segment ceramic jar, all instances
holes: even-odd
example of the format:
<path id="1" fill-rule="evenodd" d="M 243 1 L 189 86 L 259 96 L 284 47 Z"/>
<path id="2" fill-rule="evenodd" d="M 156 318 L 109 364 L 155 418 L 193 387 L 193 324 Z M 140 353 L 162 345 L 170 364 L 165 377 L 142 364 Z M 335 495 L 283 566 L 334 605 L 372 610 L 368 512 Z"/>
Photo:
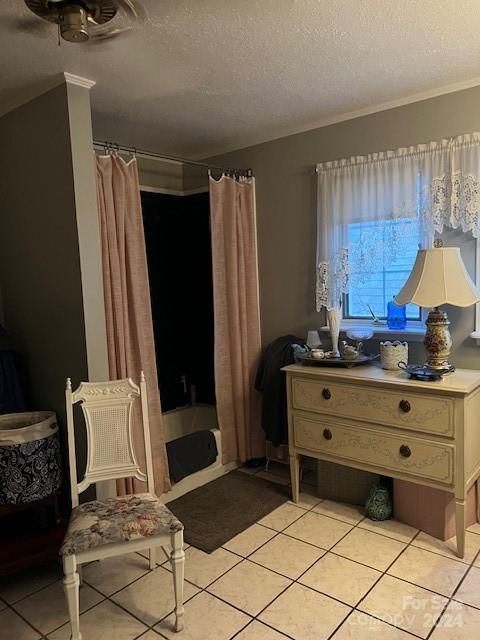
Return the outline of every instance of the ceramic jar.
<path id="1" fill-rule="evenodd" d="M 368 518 L 375 521 L 382 521 L 391 518 L 392 514 L 392 501 L 388 489 L 380 485 L 374 485 L 371 489 L 365 505 L 366 513 Z"/>
<path id="2" fill-rule="evenodd" d="M 398 363 L 402 361 L 408 363 L 408 342 L 393 341 L 380 342 L 380 351 L 382 368 L 388 370 L 398 370 Z"/>

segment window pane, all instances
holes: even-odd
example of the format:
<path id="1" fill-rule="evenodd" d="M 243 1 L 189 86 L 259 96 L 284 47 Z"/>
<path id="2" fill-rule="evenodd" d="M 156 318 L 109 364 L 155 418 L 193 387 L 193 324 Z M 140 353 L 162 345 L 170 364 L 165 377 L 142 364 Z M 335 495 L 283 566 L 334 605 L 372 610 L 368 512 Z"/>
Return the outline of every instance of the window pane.
<path id="1" fill-rule="evenodd" d="M 384 221 L 365 223 L 351 223 L 348 227 L 349 258 L 350 262 L 349 290 L 345 302 L 345 318 L 372 318 L 369 307 L 377 317 L 385 319 L 387 314 L 387 304 L 400 290 L 411 272 L 416 256 L 419 243 L 419 227 L 416 219 L 406 219 L 398 221 Z M 416 305 L 408 304 L 406 310 L 408 319 L 420 320 L 420 310 Z M 399 249 L 392 254 L 392 247 Z"/>

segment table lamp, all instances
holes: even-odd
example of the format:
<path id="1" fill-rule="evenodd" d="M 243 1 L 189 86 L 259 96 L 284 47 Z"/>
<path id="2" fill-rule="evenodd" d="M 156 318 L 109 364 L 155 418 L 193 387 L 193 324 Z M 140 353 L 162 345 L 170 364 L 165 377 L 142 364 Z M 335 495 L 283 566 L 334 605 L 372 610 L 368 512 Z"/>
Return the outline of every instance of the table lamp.
<path id="1" fill-rule="evenodd" d="M 450 323 L 446 312 L 438 309 L 439 305 L 448 304 L 461 307 L 471 306 L 480 300 L 480 292 L 471 280 L 461 257 L 459 248 L 451 247 L 435 246 L 435 248 L 418 250 L 414 266 L 405 284 L 395 299 L 396 304 L 401 305 L 412 303 L 422 307 L 433 307 L 426 320 L 426 330 L 424 345 L 428 355 L 427 364 L 431 369 L 442 370 L 452 368 L 448 361 L 452 344 L 450 333 L 448 328 Z"/>

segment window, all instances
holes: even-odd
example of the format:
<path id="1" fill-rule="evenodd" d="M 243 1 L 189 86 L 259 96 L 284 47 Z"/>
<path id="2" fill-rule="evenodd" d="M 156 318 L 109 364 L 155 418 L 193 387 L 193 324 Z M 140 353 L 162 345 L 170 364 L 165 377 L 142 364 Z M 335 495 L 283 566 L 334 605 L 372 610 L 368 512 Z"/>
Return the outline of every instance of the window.
<path id="1" fill-rule="evenodd" d="M 436 234 L 444 235 L 447 230 L 455 230 L 459 235 L 480 238 L 480 132 L 437 142 L 323 162 L 317 165 L 317 247 L 315 300 L 317 312 L 325 308 L 341 311 L 347 324 L 371 321 L 373 315 L 380 319 L 386 319 L 388 303 L 403 286 L 415 261 L 418 246 L 431 247 Z M 420 325 L 424 311 L 408 304 L 407 317 L 414 329 Z M 480 279 L 480 248 L 474 265 L 466 266 L 476 272 L 478 284 Z M 476 315 L 477 329 L 480 339 L 480 303 Z"/>
<path id="2" fill-rule="evenodd" d="M 414 218 L 398 221 L 376 221 L 369 223 L 349 223 L 347 231 L 349 256 L 351 256 L 348 292 L 344 295 L 343 314 L 345 319 L 372 319 L 373 315 L 380 319 L 387 318 L 387 304 L 401 289 L 408 277 L 414 264 L 420 240 L 419 225 Z M 418 306 L 409 303 L 406 309 L 408 321 L 421 321 L 421 312 Z M 387 246 L 396 246 L 400 248 L 393 255 L 389 255 Z M 392 238 L 402 235 L 402 240 L 391 243 Z"/>

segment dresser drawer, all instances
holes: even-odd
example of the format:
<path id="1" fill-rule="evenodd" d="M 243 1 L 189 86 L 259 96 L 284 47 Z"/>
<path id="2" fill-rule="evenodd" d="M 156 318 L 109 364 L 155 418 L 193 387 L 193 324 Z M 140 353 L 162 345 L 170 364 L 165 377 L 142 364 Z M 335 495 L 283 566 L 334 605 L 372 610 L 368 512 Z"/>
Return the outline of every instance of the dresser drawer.
<path id="1" fill-rule="evenodd" d="M 367 421 L 445 436 L 454 437 L 454 399 L 439 396 L 421 395 L 408 392 L 392 391 L 362 386 L 311 380 L 299 377 L 292 377 L 292 404 L 295 409 L 325 413 L 330 415 Z"/>
<path id="2" fill-rule="evenodd" d="M 303 416 L 293 415 L 294 446 L 312 452 L 325 453 L 343 460 L 371 465 L 381 470 L 399 471 L 418 477 L 432 480 L 447 484 L 453 484 L 454 452 L 454 445 L 432 442 L 410 436 L 398 436 L 365 427 L 350 426 L 319 417 L 310 419 Z"/>

